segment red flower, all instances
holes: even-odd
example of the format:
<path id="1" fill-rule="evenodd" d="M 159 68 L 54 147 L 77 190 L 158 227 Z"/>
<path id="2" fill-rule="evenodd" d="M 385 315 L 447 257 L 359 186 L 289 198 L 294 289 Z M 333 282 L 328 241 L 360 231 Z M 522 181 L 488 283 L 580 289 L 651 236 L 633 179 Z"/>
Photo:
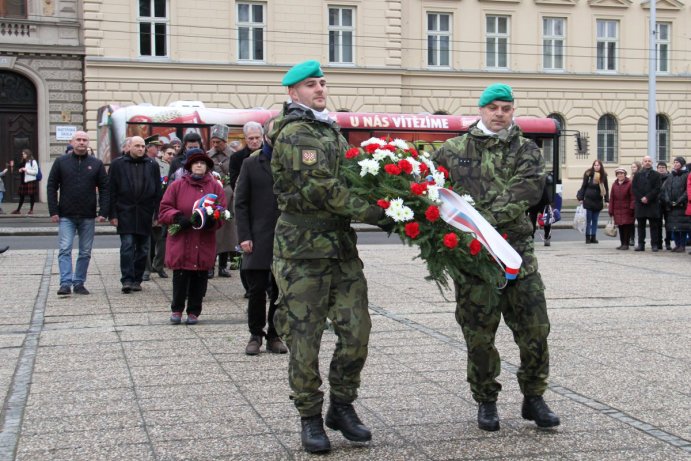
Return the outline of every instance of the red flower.
<path id="1" fill-rule="evenodd" d="M 434 205 L 430 205 L 426 211 L 425 216 L 428 221 L 433 222 L 437 221 L 440 217 L 439 209 L 438 207 Z"/>
<path id="2" fill-rule="evenodd" d="M 347 159 L 351 159 L 357 157 L 360 153 L 360 149 L 354 147 L 352 148 L 347 150 L 345 154 L 345 156 Z"/>
<path id="3" fill-rule="evenodd" d="M 425 183 L 420 184 L 418 183 L 411 183 L 411 192 L 415 195 L 422 195 L 427 189 L 427 184 Z"/>
<path id="4" fill-rule="evenodd" d="M 220 212 L 218 209 L 214 211 L 213 216 L 215 220 L 218 220 L 220 217 Z"/>
<path id="5" fill-rule="evenodd" d="M 377 199 L 377 205 L 384 209 L 388 209 L 390 205 L 390 201 L 388 201 L 383 199 L 379 199 L 378 201 Z"/>
<path id="6" fill-rule="evenodd" d="M 376 150 L 380 148 L 380 147 L 378 144 L 374 143 L 372 144 L 368 144 L 365 148 L 366 152 L 370 154 L 373 154 Z"/>
<path id="7" fill-rule="evenodd" d="M 456 234 L 454 233 L 449 233 L 444 235 L 443 239 L 443 243 L 447 248 L 451 249 L 455 248 L 458 244 L 458 238 Z"/>
<path id="8" fill-rule="evenodd" d="M 411 153 L 410 154 L 413 158 L 417 158 L 418 156 L 418 152 L 415 148 L 411 147 L 411 148 L 405 150 L 405 152 Z"/>
<path id="9" fill-rule="evenodd" d="M 382 147 L 381 148 L 381 149 L 391 151 L 389 152 L 394 152 L 396 151 L 396 147 L 390 144 L 387 144 Z"/>
<path id="10" fill-rule="evenodd" d="M 412 164 L 406 160 L 404 159 L 398 162 L 398 167 L 402 169 L 401 170 L 407 174 L 411 174 L 413 169 Z"/>
<path id="11" fill-rule="evenodd" d="M 405 230 L 405 234 L 412 239 L 415 239 L 420 233 L 419 224 L 416 222 L 411 222 L 406 224 L 404 230 Z"/>
<path id="12" fill-rule="evenodd" d="M 449 178 L 449 174 L 448 170 L 444 167 L 442 166 L 438 166 L 436 170 L 444 174 L 445 179 L 447 179 Z"/>
<path id="13" fill-rule="evenodd" d="M 469 243 L 469 248 L 470 254 L 474 256 L 478 254 L 481 250 L 482 246 L 479 240 L 475 239 L 474 239 Z"/>
<path id="14" fill-rule="evenodd" d="M 392 164 L 389 164 L 385 165 L 385 170 L 388 174 L 395 175 L 400 175 L 402 171 L 400 167 L 396 165 Z"/>
<path id="15" fill-rule="evenodd" d="M 420 167 L 419 165 L 421 175 L 427 175 L 427 174 L 429 170 L 428 166 L 424 163 L 420 163 Z"/>
<path id="16" fill-rule="evenodd" d="M 508 234 L 504 233 L 503 235 L 502 233 L 502 237 L 506 240 L 508 239 Z"/>

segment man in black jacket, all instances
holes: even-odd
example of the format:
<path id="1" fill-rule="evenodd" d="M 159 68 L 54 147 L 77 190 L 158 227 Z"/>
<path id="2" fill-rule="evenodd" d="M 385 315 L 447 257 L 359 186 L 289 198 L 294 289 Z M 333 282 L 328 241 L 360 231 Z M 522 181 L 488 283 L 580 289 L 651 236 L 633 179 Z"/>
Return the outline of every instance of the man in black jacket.
<path id="1" fill-rule="evenodd" d="M 112 163 L 109 175 L 110 191 L 110 222 L 116 227 L 121 240 L 120 257 L 122 292 L 141 291 L 141 284 L 149 250 L 153 222 L 161 199 L 160 170 L 155 161 L 145 155 L 145 143 L 143 138 L 136 136 L 131 139 L 130 154 Z"/>
<path id="2" fill-rule="evenodd" d="M 236 183 L 239 176 L 241 167 L 244 160 L 257 150 L 261 149 L 264 132 L 262 125 L 257 122 L 251 121 L 243 125 L 243 130 L 246 146 L 240 150 L 231 155 L 230 160 L 229 168 L 230 184 L 234 191 Z"/>
<path id="3" fill-rule="evenodd" d="M 59 295 L 69 295 L 74 287 L 74 293 L 86 295 L 90 293 L 84 286 L 90 260 L 95 230 L 97 191 L 99 206 L 98 222 L 104 222 L 109 213 L 108 177 L 104 165 L 99 159 L 88 155 L 89 135 L 82 131 L 77 131 L 71 141 L 72 151 L 56 159 L 50 171 L 47 185 L 48 207 L 52 222 L 59 223 L 59 253 L 58 258 L 60 274 L 60 282 Z M 75 234 L 79 234 L 79 253 L 73 274 L 72 268 L 72 250 Z M 58 190 L 61 194 L 58 201 Z"/>
<path id="4" fill-rule="evenodd" d="M 653 252 L 657 252 L 662 246 L 661 235 L 659 231 L 660 209 L 660 205 L 659 198 L 661 190 L 661 177 L 659 173 L 652 168 L 653 164 L 651 156 L 645 156 L 642 161 L 642 169 L 634 175 L 632 183 L 632 190 L 635 200 L 635 217 L 637 221 L 638 233 L 638 246 L 636 246 L 635 251 L 644 251 L 645 247 L 646 229 L 646 222 L 650 222 L 651 244 L 651 248 Z"/>

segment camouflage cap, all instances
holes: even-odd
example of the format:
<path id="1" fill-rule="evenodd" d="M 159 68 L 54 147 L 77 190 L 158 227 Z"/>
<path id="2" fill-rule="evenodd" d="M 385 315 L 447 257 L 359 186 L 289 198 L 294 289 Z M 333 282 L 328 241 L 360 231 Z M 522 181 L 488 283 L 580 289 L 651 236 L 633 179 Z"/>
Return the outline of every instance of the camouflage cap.
<path id="1" fill-rule="evenodd" d="M 229 127 L 225 125 L 221 124 L 217 124 L 212 126 L 210 139 L 216 138 L 220 139 L 226 142 L 228 137 L 229 131 Z"/>
<path id="2" fill-rule="evenodd" d="M 321 77 L 324 75 L 321 69 L 319 61 L 314 60 L 308 60 L 294 65 L 285 75 L 282 80 L 282 86 L 292 86 L 308 78 L 315 77 Z"/>
<path id="3" fill-rule="evenodd" d="M 513 102 L 514 98 L 512 88 L 508 85 L 500 83 L 496 83 L 488 86 L 482 93 L 478 102 L 478 107 L 483 107 L 492 102 L 498 100 L 500 101 Z"/>

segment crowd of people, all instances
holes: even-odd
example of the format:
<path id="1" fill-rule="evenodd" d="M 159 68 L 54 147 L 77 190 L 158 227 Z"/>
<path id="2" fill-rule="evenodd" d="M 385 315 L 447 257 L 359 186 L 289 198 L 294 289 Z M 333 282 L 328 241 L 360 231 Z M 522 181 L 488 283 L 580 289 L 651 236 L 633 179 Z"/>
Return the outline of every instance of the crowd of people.
<path id="1" fill-rule="evenodd" d="M 598 243 L 597 236 L 599 213 L 606 205 L 609 215 L 618 229 L 620 244 L 616 250 L 628 250 L 633 245 L 635 251 L 645 251 L 647 232 L 650 231 L 650 248 L 653 253 L 664 249 L 678 253 L 685 253 L 687 244 L 691 244 L 691 176 L 686 166 L 686 159 L 681 156 L 674 157 L 671 172 L 666 162 L 660 160 L 654 170 L 651 156 L 644 156 L 641 161 L 632 163 L 630 178 L 626 169 L 621 167 L 615 169 L 615 178 L 609 187 L 605 168 L 599 160 L 595 160 L 592 165 L 584 174 L 582 185 L 577 194 L 577 198 L 587 212 L 586 243 Z"/>
<path id="2" fill-rule="evenodd" d="M 317 61 L 307 61 L 293 66 L 282 79 L 289 98 L 280 114 L 263 125 L 249 121 L 243 128 L 244 144 L 230 143 L 228 126 L 212 126 L 208 151 L 199 133 L 190 132 L 163 145 L 156 136 L 126 138 L 122 154 L 107 169 L 101 161 L 88 153 L 89 134 L 76 131 L 67 153 L 55 160 L 48 178 L 47 190 L 50 219 L 59 225 L 59 295 L 89 295 L 86 282 L 96 221 L 111 221 L 120 236 L 121 292 L 132 297 L 153 274 L 168 279 L 166 268 L 172 271 L 171 324 L 198 324 L 210 277 L 231 277 L 229 261 L 240 259 L 239 273 L 247 301 L 248 342 L 244 353 L 256 357 L 265 343 L 266 352 L 289 355 L 288 380 L 292 391 L 291 398 L 301 418 L 301 443 L 306 452 L 317 453 L 332 449 L 324 424 L 354 442 L 368 442 L 373 435 L 361 420 L 354 406 L 367 357 L 371 324 L 365 279 L 351 219 L 390 229 L 392 224 L 382 208 L 352 194 L 338 164 L 348 144 L 326 110 L 328 92 L 325 75 Z M 463 267 L 454 281 L 457 320 L 467 344 L 467 379 L 478 406 L 477 421 L 480 430 L 499 431 L 500 358 L 494 337 L 502 317 L 513 333 L 521 358 L 517 377 L 523 397 L 521 415 L 543 429 L 560 425 L 560 420 L 543 399 L 549 374 L 548 338 L 550 327 L 542 281 L 534 251 L 535 223 L 542 210 L 546 245 L 550 242 L 549 225 L 554 222 L 552 189 L 539 148 L 514 124 L 514 95 L 510 86 L 496 83 L 485 88 L 478 101 L 480 118 L 465 135 L 447 140 L 432 158 L 447 169 L 454 187 L 463 187 L 524 260 L 520 275 L 499 291 Z M 674 240 L 676 253 L 684 251 L 691 227 L 690 178 L 684 157 L 675 157 L 672 172 L 653 170 L 651 157 L 644 157 L 629 177 L 625 169 L 617 168 L 611 185 L 602 162 L 597 159 L 585 173 L 577 197 L 587 211 L 586 244 L 597 244 L 599 214 L 606 206 L 619 230 L 622 251 L 629 248 L 637 221 L 638 251 L 645 251 L 646 229 L 650 227 L 652 252 L 662 249 L 662 222 L 667 232 L 667 249 Z M 329 407 L 324 419 L 319 354 L 323 332 L 329 320 L 338 339 L 329 368 Z M 25 151 L 22 182 L 28 184 L 37 173 L 31 152 Z M 75 236 L 79 235 L 79 253 L 73 271 L 72 248 Z"/>

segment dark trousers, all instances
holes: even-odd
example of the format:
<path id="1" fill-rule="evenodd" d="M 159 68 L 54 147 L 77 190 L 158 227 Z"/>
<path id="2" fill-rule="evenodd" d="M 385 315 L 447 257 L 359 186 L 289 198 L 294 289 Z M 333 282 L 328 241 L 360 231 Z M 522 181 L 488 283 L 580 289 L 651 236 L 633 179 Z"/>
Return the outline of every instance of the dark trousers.
<path id="1" fill-rule="evenodd" d="M 278 289 L 274 278 L 270 270 L 241 270 L 249 286 L 248 313 L 248 324 L 251 335 L 265 336 L 268 338 L 274 338 L 278 336 L 274 324 L 274 315 L 276 308 L 276 302 L 278 295 Z M 266 301 L 267 295 L 267 289 L 269 293 L 268 328 L 266 335 L 264 332 L 264 328 L 267 323 Z"/>
<path id="2" fill-rule="evenodd" d="M 179 270 L 173 270 L 173 296 L 170 309 L 174 312 L 181 312 L 185 311 L 185 304 L 187 301 L 187 315 L 193 314 L 197 316 L 201 315 L 203 298 L 206 292 L 208 280 L 208 270 L 199 271 Z"/>
<path id="3" fill-rule="evenodd" d="M 126 234 L 120 234 L 121 243 L 120 254 L 121 283 L 141 283 L 147 260 L 150 242 L 150 235 Z"/>
<path id="4" fill-rule="evenodd" d="M 150 272 L 160 272 L 164 270 L 165 250 L 167 235 L 167 226 L 163 225 L 158 227 L 153 227 L 151 237 L 151 248 L 149 254 L 149 258 L 147 262 L 147 270 Z"/>
<path id="5" fill-rule="evenodd" d="M 658 227 L 661 240 L 662 238 L 663 227 L 664 229 L 664 236 L 665 234 L 664 242 L 666 247 L 670 247 L 672 238 L 671 233 L 666 227 L 665 223 L 667 223 L 668 215 L 667 211 L 662 211 L 661 217 L 658 221 Z"/>
<path id="6" fill-rule="evenodd" d="M 633 237 L 634 224 L 626 224 L 624 225 L 618 225 L 619 231 L 620 242 L 622 246 L 629 246 L 631 240 Z"/>
<path id="7" fill-rule="evenodd" d="M 645 245 L 646 233 L 646 222 L 650 222 L 649 223 L 651 238 L 651 248 L 662 248 L 660 229 L 658 226 L 660 218 L 653 218 L 637 217 L 638 239 L 638 244 L 642 249 Z"/>

